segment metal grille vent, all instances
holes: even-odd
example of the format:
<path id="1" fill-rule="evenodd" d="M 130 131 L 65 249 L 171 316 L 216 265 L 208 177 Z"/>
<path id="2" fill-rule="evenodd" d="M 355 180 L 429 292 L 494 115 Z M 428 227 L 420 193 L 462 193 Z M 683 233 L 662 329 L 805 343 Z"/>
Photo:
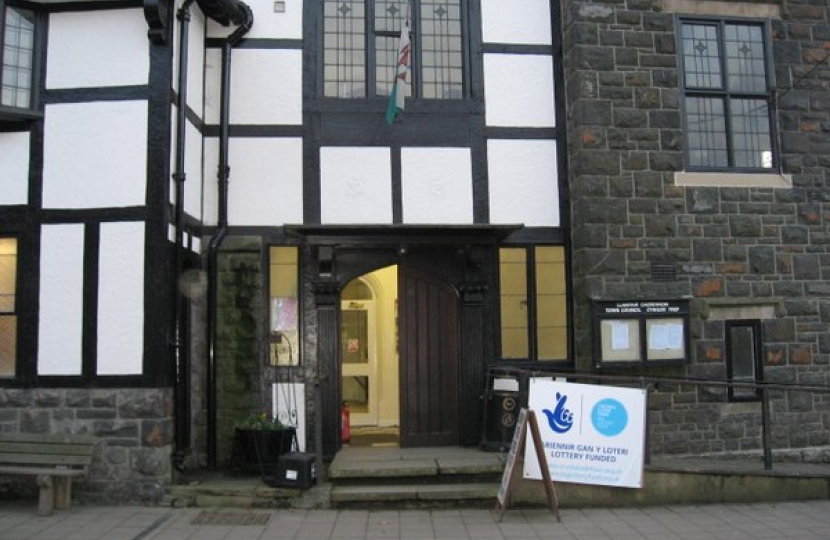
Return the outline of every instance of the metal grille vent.
<path id="1" fill-rule="evenodd" d="M 651 278 L 652 282 L 672 282 L 677 280 L 677 272 L 676 265 L 671 263 L 652 263 L 651 268 Z"/>

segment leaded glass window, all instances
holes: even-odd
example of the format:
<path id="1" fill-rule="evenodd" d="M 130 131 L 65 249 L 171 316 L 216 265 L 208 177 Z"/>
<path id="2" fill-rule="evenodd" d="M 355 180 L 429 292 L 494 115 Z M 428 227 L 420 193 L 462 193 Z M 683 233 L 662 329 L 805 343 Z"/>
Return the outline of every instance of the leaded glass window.
<path id="1" fill-rule="evenodd" d="M 3 23 L 0 27 L 0 35 L 3 45 L 0 54 L 2 61 L 2 71 L 0 71 L 0 80 L 2 88 L 0 95 L 0 105 L 8 107 L 27 109 L 31 107 L 33 82 L 35 17 L 32 11 L 13 6 L 5 5 L 0 1 L 0 11 Z"/>
<path id="2" fill-rule="evenodd" d="M 411 75 L 405 92 L 408 98 L 433 99 L 460 99 L 464 97 L 464 55 L 462 37 L 462 0 L 324 0 L 323 29 L 323 84 L 325 97 L 356 99 L 388 96 L 395 78 L 399 42 L 402 25 L 408 17 L 410 24 L 410 37 L 412 45 Z"/>
<path id="3" fill-rule="evenodd" d="M 693 169 L 770 169 L 777 163 L 774 154 L 771 102 L 772 94 L 763 25 L 750 23 L 684 21 L 681 26 L 687 166 Z"/>

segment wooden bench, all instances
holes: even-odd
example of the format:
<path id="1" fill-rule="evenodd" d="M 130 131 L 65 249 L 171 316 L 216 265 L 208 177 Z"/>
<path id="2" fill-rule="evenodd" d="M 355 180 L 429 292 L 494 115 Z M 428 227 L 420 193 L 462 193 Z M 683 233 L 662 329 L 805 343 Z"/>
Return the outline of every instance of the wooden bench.
<path id="1" fill-rule="evenodd" d="M 39 494 L 38 515 L 50 515 L 54 508 L 63 509 L 69 508 L 71 500 L 71 483 L 73 478 L 88 477 L 95 439 L 87 436 L 14 433 L 0 433 L 0 474 L 23 475 L 34 475 L 40 489 Z"/>

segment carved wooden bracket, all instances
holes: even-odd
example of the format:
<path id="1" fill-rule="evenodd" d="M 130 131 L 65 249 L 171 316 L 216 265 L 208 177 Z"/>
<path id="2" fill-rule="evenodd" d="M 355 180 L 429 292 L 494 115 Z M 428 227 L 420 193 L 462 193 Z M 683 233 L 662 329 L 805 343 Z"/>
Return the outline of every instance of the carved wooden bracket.
<path id="1" fill-rule="evenodd" d="M 148 24 L 148 37 L 153 44 L 162 45 L 167 42 L 167 29 L 170 17 L 169 0 L 143 0 L 143 6 L 145 18 Z"/>

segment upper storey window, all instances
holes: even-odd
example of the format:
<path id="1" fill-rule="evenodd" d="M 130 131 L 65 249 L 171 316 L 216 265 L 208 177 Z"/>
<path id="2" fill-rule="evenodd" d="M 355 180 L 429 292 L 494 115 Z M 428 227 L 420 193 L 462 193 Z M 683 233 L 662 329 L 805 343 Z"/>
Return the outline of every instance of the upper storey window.
<path id="1" fill-rule="evenodd" d="M 772 95 L 768 54 L 765 37 L 767 33 L 764 24 L 718 21 L 687 21 L 681 23 L 682 54 L 687 168 L 695 170 L 766 170 L 778 165 L 773 142 Z"/>
<path id="2" fill-rule="evenodd" d="M 33 109 L 34 54 L 35 48 L 35 15 L 33 11 L 6 4 L 0 0 L 0 14 L 2 14 L 2 24 L 0 24 L 0 41 L 2 45 L 0 52 L 0 60 L 2 60 L 2 71 L 0 71 L 0 81 L 2 88 L 0 95 L 0 106 L 16 109 Z"/>
<path id="3" fill-rule="evenodd" d="M 357 99 L 388 96 L 395 78 L 401 29 L 405 20 L 409 19 L 412 52 L 411 69 L 411 80 L 406 89 L 406 97 L 420 99 L 460 99 L 464 97 L 464 55 L 462 43 L 462 0 L 324 0 L 324 93 L 325 97 Z"/>

